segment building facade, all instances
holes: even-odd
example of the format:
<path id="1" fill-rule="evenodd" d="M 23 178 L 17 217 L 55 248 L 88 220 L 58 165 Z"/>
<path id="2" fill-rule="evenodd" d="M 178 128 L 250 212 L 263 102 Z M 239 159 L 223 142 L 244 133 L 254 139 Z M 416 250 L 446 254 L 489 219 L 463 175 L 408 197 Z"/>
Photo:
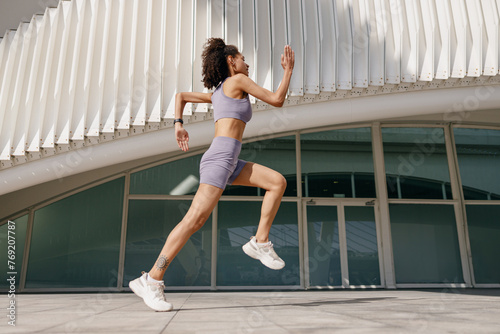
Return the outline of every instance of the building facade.
<path id="1" fill-rule="evenodd" d="M 436 287 L 500 287 L 500 262 L 497 249 L 500 241 L 500 149 L 499 2 L 491 0 L 436 1 L 290 0 L 88 1 L 64 1 L 5 35 L 0 44 L 0 130 L 0 204 L 0 247 L 9 247 L 9 226 L 15 226 L 15 260 L 19 291 L 127 290 L 129 281 L 153 264 L 170 230 L 183 218 L 197 189 L 199 160 L 213 137 L 213 115 L 209 105 L 187 105 L 184 115 L 192 149 L 184 154 L 176 148 L 172 123 L 174 96 L 177 91 L 201 91 L 200 54 L 205 39 L 215 35 L 239 47 L 250 66 L 250 76 L 259 84 L 273 91 L 281 78 L 280 54 L 287 43 L 296 51 L 296 65 L 285 107 L 277 109 L 253 100 L 253 118 L 246 128 L 241 159 L 257 162 L 283 173 L 288 185 L 270 235 L 278 254 L 286 261 L 286 268 L 276 272 L 247 257 L 240 248 L 256 231 L 263 193 L 261 189 L 229 186 L 205 226 L 193 236 L 172 263 L 164 279 L 168 290 L 403 288 Z M 0 252 L 1 262 L 7 264 L 9 252 Z"/>

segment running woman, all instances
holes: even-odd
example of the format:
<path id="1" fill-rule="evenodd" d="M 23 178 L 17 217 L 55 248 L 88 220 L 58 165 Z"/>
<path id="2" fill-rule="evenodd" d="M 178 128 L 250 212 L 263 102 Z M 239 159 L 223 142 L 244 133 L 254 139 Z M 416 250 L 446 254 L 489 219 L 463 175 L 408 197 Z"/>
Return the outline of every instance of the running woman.
<path id="1" fill-rule="evenodd" d="M 294 65 L 294 53 L 290 46 L 285 46 L 281 59 L 281 64 L 284 70 L 282 81 L 274 93 L 258 85 L 247 76 L 249 67 L 245 62 L 245 58 L 234 45 L 226 45 L 221 38 L 211 38 L 206 41 L 202 55 L 202 73 L 204 86 L 209 89 L 215 88 L 214 93 L 183 92 L 176 94 L 174 123 L 176 140 L 181 150 L 188 151 L 189 134 L 183 127 L 182 115 L 186 103 L 212 103 L 214 111 L 215 135 L 210 147 L 203 156 L 200 163 L 200 184 L 188 211 L 180 223 L 171 231 L 157 260 L 149 272 L 130 282 L 129 286 L 134 293 L 143 299 L 146 305 L 157 311 L 170 311 L 174 306 L 165 300 L 163 276 L 168 266 L 190 237 L 204 225 L 220 198 L 224 189 L 227 184 L 258 187 L 266 190 L 261 209 L 261 216 L 256 234 L 242 247 L 244 252 L 251 257 L 259 260 L 267 267 L 277 270 L 282 269 L 285 265 L 284 261 L 276 254 L 268 237 L 272 223 L 277 212 L 286 187 L 286 180 L 281 174 L 267 167 L 237 159 L 241 150 L 243 134 L 246 124 L 252 118 L 252 109 L 249 98 L 251 95 L 275 107 L 281 107 L 284 103 L 290 82 Z"/>

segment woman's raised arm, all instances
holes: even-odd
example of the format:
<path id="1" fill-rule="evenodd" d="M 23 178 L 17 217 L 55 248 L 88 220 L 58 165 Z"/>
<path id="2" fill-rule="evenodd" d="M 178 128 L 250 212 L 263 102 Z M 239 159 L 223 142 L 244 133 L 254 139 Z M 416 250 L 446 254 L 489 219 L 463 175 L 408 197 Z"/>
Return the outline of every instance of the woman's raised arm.
<path id="1" fill-rule="evenodd" d="M 251 79 L 247 76 L 239 74 L 235 76 L 235 88 L 239 89 L 275 107 L 281 107 L 284 103 L 289 86 L 294 66 L 294 52 L 289 45 L 285 45 L 284 52 L 281 56 L 281 64 L 284 70 L 283 78 L 279 86 L 275 92 L 266 89 L 258 85 Z"/>
<path id="2" fill-rule="evenodd" d="M 183 111 L 185 106 L 187 102 L 196 103 L 211 103 L 211 99 L 212 93 L 187 92 L 181 92 L 176 94 L 175 101 L 175 119 L 182 119 Z"/>
<path id="3" fill-rule="evenodd" d="M 211 103 L 211 99 L 212 93 L 185 92 L 181 92 L 176 94 L 175 103 L 175 119 L 182 119 L 183 111 L 185 106 L 187 102 L 196 103 Z M 183 122 L 175 122 L 175 132 L 176 138 L 179 148 L 185 151 L 189 151 L 189 136 L 187 131 L 183 127 Z"/>

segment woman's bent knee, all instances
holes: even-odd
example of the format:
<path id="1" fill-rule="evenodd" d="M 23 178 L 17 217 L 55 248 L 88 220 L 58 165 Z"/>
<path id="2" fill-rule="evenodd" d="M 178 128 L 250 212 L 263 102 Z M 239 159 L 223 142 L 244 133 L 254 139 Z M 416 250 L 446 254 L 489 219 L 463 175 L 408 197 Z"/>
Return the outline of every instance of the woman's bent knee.
<path id="1" fill-rule="evenodd" d="M 287 182 L 285 178 L 282 174 L 278 173 L 276 173 L 273 178 L 272 183 L 272 190 L 280 192 L 284 192 L 287 186 Z"/>

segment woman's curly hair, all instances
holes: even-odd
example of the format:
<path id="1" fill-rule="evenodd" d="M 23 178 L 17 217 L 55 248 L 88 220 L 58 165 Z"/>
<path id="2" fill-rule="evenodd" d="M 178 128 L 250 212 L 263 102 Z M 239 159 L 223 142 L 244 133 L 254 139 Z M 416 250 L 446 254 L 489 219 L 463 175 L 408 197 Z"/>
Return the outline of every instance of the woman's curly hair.
<path id="1" fill-rule="evenodd" d="M 229 70 L 226 59 L 229 55 L 235 57 L 239 52 L 237 47 L 233 45 L 226 45 L 222 38 L 209 38 L 205 44 L 202 54 L 202 73 L 204 86 L 209 89 L 216 86 L 223 80 L 229 76 Z"/>

